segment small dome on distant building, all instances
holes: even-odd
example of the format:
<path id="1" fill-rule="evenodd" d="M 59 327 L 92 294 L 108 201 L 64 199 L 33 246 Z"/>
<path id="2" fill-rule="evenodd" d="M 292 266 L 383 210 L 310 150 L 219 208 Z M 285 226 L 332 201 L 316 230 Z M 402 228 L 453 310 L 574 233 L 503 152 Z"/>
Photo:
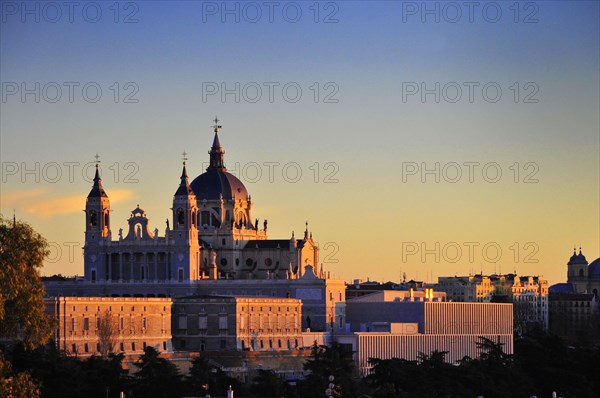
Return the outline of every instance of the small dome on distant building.
<path id="1" fill-rule="evenodd" d="M 567 265 L 569 265 L 582 264 L 587 265 L 588 263 L 585 256 L 582 254 L 581 247 L 578 255 L 575 250 L 575 248 L 573 254 L 571 257 Z"/>
<path id="2" fill-rule="evenodd" d="M 574 291 L 573 285 L 569 283 L 559 283 L 549 287 L 549 290 L 548 288 L 549 293 L 573 293 Z"/>
<path id="3" fill-rule="evenodd" d="M 600 280 L 600 258 L 599 258 L 595 260 L 589 265 L 588 271 L 588 275 L 589 279 L 591 279 Z"/>

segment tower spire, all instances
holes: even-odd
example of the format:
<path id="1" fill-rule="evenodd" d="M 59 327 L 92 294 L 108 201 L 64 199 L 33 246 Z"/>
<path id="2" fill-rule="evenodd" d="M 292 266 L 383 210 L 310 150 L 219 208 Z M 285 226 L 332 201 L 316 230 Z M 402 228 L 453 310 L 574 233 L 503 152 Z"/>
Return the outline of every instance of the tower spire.
<path id="1" fill-rule="evenodd" d="M 215 124 L 212 126 L 214 130 L 214 137 L 212 146 L 209 152 L 210 158 L 210 164 L 206 171 L 215 170 L 226 171 L 224 164 L 224 151 L 220 143 L 218 134 L 219 130 L 223 127 L 219 124 L 219 120 L 216 116 L 214 120 Z"/>
<path id="2" fill-rule="evenodd" d="M 182 154 L 182 164 L 183 162 L 182 173 L 180 179 L 180 184 L 175 194 L 176 195 L 189 195 L 193 193 L 189 184 L 189 180 L 188 178 L 186 166 L 187 160 L 187 153 L 184 151 Z"/>
<path id="3" fill-rule="evenodd" d="M 92 189 L 88 195 L 88 197 L 107 197 L 107 195 L 103 188 L 102 184 L 102 180 L 100 176 L 99 167 L 100 162 L 98 153 L 95 156 L 96 161 L 95 162 L 95 176 L 93 180 L 94 183 Z"/>

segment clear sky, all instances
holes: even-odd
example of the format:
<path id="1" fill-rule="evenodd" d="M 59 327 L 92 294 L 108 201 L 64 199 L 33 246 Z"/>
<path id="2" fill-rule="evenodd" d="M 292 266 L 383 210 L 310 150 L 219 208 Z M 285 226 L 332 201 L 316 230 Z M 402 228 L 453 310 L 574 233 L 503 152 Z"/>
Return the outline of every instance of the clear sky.
<path id="1" fill-rule="evenodd" d="M 221 136 L 227 167 L 245 183 L 254 200 L 253 217 L 269 220 L 270 238 L 286 238 L 303 232 L 306 219 L 320 247 L 325 268 L 343 279 L 398 280 L 405 271 L 408 278 L 433 281 L 440 275 L 504 272 L 544 275 L 553 283 L 566 280 L 566 263 L 574 245 L 581 246 L 589 261 L 600 256 L 599 2 L 595 1 L 478 2 L 339 1 L 335 2 L 161 2 L 0 2 L 1 139 L 2 178 L 0 212 L 10 218 L 13 211 L 52 241 L 52 255 L 43 273 L 81 274 L 85 198 L 91 187 L 94 156 L 100 154 L 105 189 L 111 199 L 113 237 L 139 202 L 162 235 L 180 175 L 182 153 L 185 149 L 192 178 L 206 167 L 215 114 L 222 120 Z"/>

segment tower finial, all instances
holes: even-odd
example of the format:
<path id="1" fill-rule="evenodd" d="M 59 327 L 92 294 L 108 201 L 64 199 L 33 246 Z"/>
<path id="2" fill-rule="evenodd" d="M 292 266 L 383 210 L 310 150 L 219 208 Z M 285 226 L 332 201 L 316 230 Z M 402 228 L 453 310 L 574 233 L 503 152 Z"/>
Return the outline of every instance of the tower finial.
<path id="1" fill-rule="evenodd" d="M 218 124 L 219 120 L 216 116 L 214 120 L 215 124 L 212 126 L 214 129 L 214 137 L 212 146 L 210 151 L 208 152 L 210 156 L 210 162 L 207 171 L 212 170 L 217 170 L 226 171 L 224 163 L 224 151 L 220 143 L 218 134 L 219 130 L 222 126 Z"/>
<path id="2" fill-rule="evenodd" d="M 16 227 L 16 211 L 17 210 L 13 209 L 13 228 Z"/>
<path id="3" fill-rule="evenodd" d="M 214 132 L 217 133 L 218 133 L 219 129 L 220 129 L 223 127 L 217 123 L 219 123 L 219 120 L 216 115 L 214 121 L 215 124 L 212 127 L 214 128 Z"/>
<path id="4" fill-rule="evenodd" d="M 183 165 L 185 166 L 188 159 L 187 156 L 188 155 L 185 150 L 184 150 L 182 154 Z"/>

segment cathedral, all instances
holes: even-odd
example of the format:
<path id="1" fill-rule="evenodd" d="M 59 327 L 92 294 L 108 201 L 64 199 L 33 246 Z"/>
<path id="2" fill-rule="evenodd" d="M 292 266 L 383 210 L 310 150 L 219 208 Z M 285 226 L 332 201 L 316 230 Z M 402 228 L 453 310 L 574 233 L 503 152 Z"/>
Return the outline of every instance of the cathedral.
<path id="1" fill-rule="evenodd" d="M 139 205 L 131 212 L 126 233 L 119 229 L 118 238 L 114 240 L 111 224 L 109 196 L 103 187 L 97 166 L 94 184 L 87 198 L 86 207 L 86 226 L 84 252 L 85 279 L 92 282 L 101 281 L 137 282 L 142 281 L 192 281 L 206 279 L 290 279 L 302 277 L 306 266 L 312 266 L 316 271 L 319 260 L 319 250 L 308 231 L 308 223 L 303 237 L 297 240 L 293 232 L 290 239 L 268 239 L 267 219 L 260 226 L 258 219 L 252 220 L 252 198 L 241 181 L 227 171 L 224 161 L 224 151 L 219 139 L 219 127 L 216 123 L 208 168 L 190 183 L 184 159 L 179 185 L 174 193 L 172 205 L 172 220 L 167 220 L 164 235 L 160 236 L 158 228 L 152 230 L 145 212 Z M 323 277 L 321 268 L 319 276 Z"/>
<path id="2" fill-rule="evenodd" d="M 131 211 L 126 231 L 120 227 L 115 235 L 112 225 L 109 193 L 104 189 L 97 164 L 92 188 L 87 197 L 85 207 L 84 277 L 71 280 L 44 281 L 48 297 L 128 297 L 173 298 L 175 304 L 179 298 L 205 296 L 265 297 L 299 299 L 302 303 L 302 327 L 317 330 L 343 326 L 345 315 L 345 284 L 343 280 L 332 279 L 319 263 L 319 249 L 308 229 L 308 222 L 302 237 L 296 238 L 294 232 L 288 239 L 268 239 L 268 222 L 252 218 L 253 201 L 244 184 L 226 169 L 224 159 L 224 150 L 220 143 L 218 119 L 215 119 L 213 144 L 209 152 L 209 167 L 190 182 L 184 156 L 182 171 L 174 191 L 171 217 L 166 220 L 164 234 L 152 227 L 146 213 L 139 205 Z"/>
<path id="3" fill-rule="evenodd" d="M 559 283 L 550 287 L 550 292 L 559 293 L 589 293 L 593 294 L 596 301 L 600 299 L 597 294 L 600 292 L 600 257 L 589 264 L 580 247 L 578 254 L 574 248 L 573 253 L 567 264 L 567 283 Z"/>

